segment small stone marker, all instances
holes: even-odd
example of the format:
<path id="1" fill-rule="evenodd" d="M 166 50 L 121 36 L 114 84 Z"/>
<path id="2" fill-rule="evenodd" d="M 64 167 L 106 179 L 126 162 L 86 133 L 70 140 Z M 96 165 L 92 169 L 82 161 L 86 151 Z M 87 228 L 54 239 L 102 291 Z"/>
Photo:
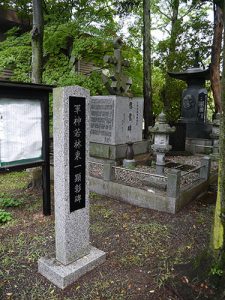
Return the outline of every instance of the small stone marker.
<path id="1" fill-rule="evenodd" d="M 78 86 L 59 88 L 54 89 L 53 93 L 54 105 L 53 103 L 54 119 L 54 172 L 55 214 L 56 259 L 40 258 L 38 262 L 38 271 L 57 286 L 62 289 L 71 284 L 81 276 L 95 267 L 105 261 L 105 253 L 89 245 L 89 183 L 88 176 L 89 138 L 89 104 L 90 96 L 88 91 Z"/>

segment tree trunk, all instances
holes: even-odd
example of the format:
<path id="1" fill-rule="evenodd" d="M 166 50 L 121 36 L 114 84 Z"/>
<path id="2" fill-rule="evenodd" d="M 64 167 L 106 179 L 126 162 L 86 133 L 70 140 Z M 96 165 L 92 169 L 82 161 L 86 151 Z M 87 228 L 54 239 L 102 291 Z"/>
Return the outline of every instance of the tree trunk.
<path id="1" fill-rule="evenodd" d="M 225 254 L 225 137 L 225 79 L 225 43 L 223 43 L 223 62 L 222 85 L 221 108 L 222 108 L 220 129 L 219 150 L 220 155 L 219 156 L 219 161 L 218 184 L 217 201 L 216 205 L 214 222 L 213 239 L 213 245 L 214 255 L 216 262 L 216 264 L 222 268 L 224 268 L 225 264 L 224 258 Z M 223 16 L 225 16 L 225 1 L 223 1 Z M 225 32 L 223 32 L 223 41 L 225 41 Z M 225 18 L 223 18 L 223 24 L 225 27 Z"/>
<path id="2" fill-rule="evenodd" d="M 150 29 L 151 31 L 150 10 L 150 0 L 143 0 L 143 55 L 143 84 L 144 106 L 144 138 L 147 139 L 149 134 L 148 129 L 149 126 L 153 124 L 152 98 L 151 76 L 151 36 Z"/>
<path id="3" fill-rule="evenodd" d="M 214 4 L 214 32 L 212 48 L 211 57 L 210 74 L 211 86 L 213 94 L 215 106 L 215 111 L 221 113 L 222 111 L 221 98 L 221 93 L 220 72 L 220 57 L 222 41 L 223 25 L 223 15 L 222 10 L 218 5 Z"/>
<path id="4" fill-rule="evenodd" d="M 219 190 L 220 190 L 221 210 L 221 220 L 223 227 L 225 229 L 225 45 L 224 40 L 225 42 L 225 31 L 223 31 L 223 63 L 222 84 L 222 93 L 221 102 L 222 112 L 221 116 L 220 135 L 220 141 L 219 139 L 220 147 L 220 165 L 221 165 L 219 177 L 220 177 Z M 223 15 L 224 17 L 225 15 L 225 1 L 223 1 Z M 223 240 L 225 241 L 225 231 L 223 229 Z M 225 249 L 225 242 L 223 244 L 223 252 Z M 225 22 L 225 18 L 223 17 L 223 25 Z"/>
<path id="5" fill-rule="evenodd" d="M 172 12 L 171 27 L 170 36 L 169 51 L 168 56 L 166 62 L 166 71 L 173 71 L 174 67 L 175 53 L 176 49 L 177 31 L 178 14 L 179 8 L 179 0 L 173 0 L 171 5 L 172 7 Z M 173 79 L 167 74 L 166 73 L 165 81 L 165 85 L 163 95 L 164 99 L 163 99 L 165 111 L 168 113 L 169 110 L 171 105 L 170 100 L 170 90 L 172 86 L 172 83 Z"/>
<path id="6" fill-rule="evenodd" d="M 43 20 L 42 1 L 40 0 L 34 0 L 32 1 L 33 5 L 33 27 L 31 32 L 32 42 L 32 82 L 35 83 L 41 83 L 42 81 L 42 77 L 43 49 Z M 41 168 L 35 168 L 32 172 L 32 179 L 31 188 L 34 189 L 38 189 L 38 190 L 42 188 L 42 173 Z"/>
<path id="7" fill-rule="evenodd" d="M 40 0 L 33 0 L 33 27 L 31 32 L 32 40 L 32 82 L 35 83 L 41 83 L 42 81 L 42 71 L 43 51 L 43 18 L 42 5 L 42 1 Z"/>

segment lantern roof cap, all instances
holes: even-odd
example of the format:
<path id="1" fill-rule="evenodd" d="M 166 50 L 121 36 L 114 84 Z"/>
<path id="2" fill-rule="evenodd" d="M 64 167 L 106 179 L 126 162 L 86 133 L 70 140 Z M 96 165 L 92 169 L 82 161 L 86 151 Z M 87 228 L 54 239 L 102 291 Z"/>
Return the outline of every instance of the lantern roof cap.
<path id="1" fill-rule="evenodd" d="M 170 126 L 166 121 L 166 116 L 163 111 L 158 115 L 154 126 L 149 126 L 148 128 L 149 132 L 154 133 L 161 134 L 170 133 L 175 131 L 175 127 L 170 127 Z"/>
<path id="2" fill-rule="evenodd" d="M 167 72 L 170 77 L 185 81 L 187 81 L 191 79 L 198 79 L 209 80 L 210 78 L 210 68 L 204 69 L 197 67 L 191 67 L 193 68 L 189 68 L 182 72 Z"/>

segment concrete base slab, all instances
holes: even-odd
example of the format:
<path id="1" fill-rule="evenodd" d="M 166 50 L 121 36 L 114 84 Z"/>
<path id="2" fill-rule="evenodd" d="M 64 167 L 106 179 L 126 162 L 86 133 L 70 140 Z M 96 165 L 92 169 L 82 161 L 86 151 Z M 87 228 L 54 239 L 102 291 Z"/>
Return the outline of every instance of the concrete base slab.
<path id="1" fill-rule="evenodd" d="M 127 144 L 112 145 L 90 142 L 90 156 L 92 157 L 106 159 L 113 160 L 122 159 L 126 157 Z M 142 140 L 144 141 L 135 142 L 133 145 L 133 150 L 135 155 L 147 153 L 149 152 L 149 141 L 147 140 Z"/>
<path id="2" fill-rule="evenodd" d="M 167 180 L 163 180 L 159 178 L 155 177 L 150 177 L 152 178 L 146 178 L 142 181 L 143 183 L 144 184 L 149 187 L 153 187 L 161 190 L 166 191 L 167 187 Z"/>
<path id="3" fill-rule="evenodd" d="M 89 254 L 83 257 L 68 265 L 64 265 L 55 259 L 44 258 L 44 257 L 40 258 L 38 262 L 38 272 L 41 274 L 58 287 L 62 289 L 66 288 L 69 285 L 75 282 L 78 278 L 82 276 L 104 262 L 106 258 L 106 253 L 96 248 L 91 247 Z"/>
<path id="4" fill-rule="evenodd" d="M 186 138 L 185 149 L 187 151 L 194 153 L 210 154 L 212 151 L 212 139 L 204 139 L 198 138 L 200 139 L 194 138 Z"/>
<path id="5" fill-rule="evenodd" d="M 186 186 L 186 189 L 181 189 L 180 193 L 177 198 L 169 197 L 166 191 L 159 189 L 156 191 L 150 189 L 146 190 L 111 181 L 105 181 L 102 179 L 90 176 L 90 191 L 94 192 L 98 194 L 102 195 L 129 203 L 136 206 L 175 214 L 177 212 L 182 209 L 185 205 L 193 200 L 208 189 L 209 185 L 216 181 L 217 181 L 217 171 L 215 171 L 210 174 L 210 177 L 208 181 L 204 180 L 195 181 L 192 185 Z"/>

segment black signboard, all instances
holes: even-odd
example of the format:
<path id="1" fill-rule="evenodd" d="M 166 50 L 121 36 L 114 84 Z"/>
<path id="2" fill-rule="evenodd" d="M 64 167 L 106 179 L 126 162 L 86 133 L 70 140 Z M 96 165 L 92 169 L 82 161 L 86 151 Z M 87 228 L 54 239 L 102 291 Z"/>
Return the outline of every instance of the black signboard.
<path id="1" fill-rule="evenodd" d="M 198 101 L 198 120 L 204 122 L 205 120 L 205 113 L 206 99 L 207 95 L 206 94 L 202 92 L 202 93 L 199 94 Z"/>
<path id="2" fill-rule="evenodd" d="M 86 178 L 86 174 L 85 170 L 86 166 L 86 103 L 85 98 L 81 97 L 77 97 L 71 96 L 69 99 L 69 165 L 70 187 L 70 212 L 80 209 L 85 207 Z"/>

